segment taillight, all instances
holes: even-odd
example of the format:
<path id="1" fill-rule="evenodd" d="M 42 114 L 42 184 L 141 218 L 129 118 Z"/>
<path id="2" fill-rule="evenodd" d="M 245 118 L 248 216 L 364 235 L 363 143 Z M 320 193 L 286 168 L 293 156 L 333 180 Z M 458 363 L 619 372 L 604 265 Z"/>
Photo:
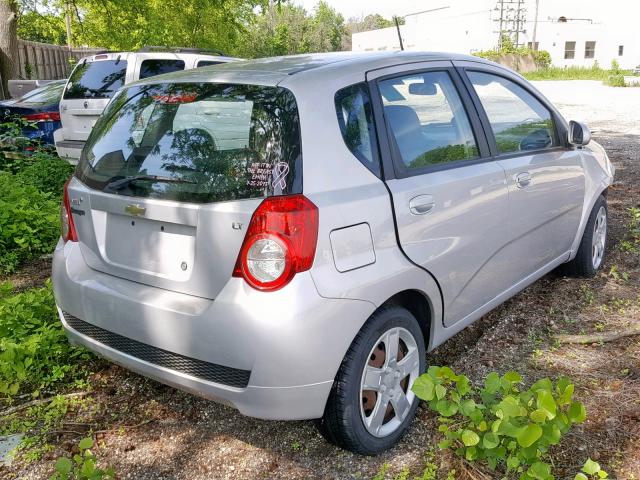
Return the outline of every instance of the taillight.
<path id="1" fill-rule="evenodd" d="M 296 273 L 309 270 L 313 264 L 317 241 L 319 216 L 317 207 L 308 199 L 302 195 L 268 197 L 264 200 L 253 214 L 233 272 L 233 277 L 242 277 L 253 287 L 260 290 L 271 291 L 281 288 L 287 284 Z"/>
<path id="2" fill-rule="evenodd" d="M 63 197 L 60 214 L 61 226 L 61 235 L 64 242 L 70 241 L 77 242 L 78 238 L 73 219 L 71 209 L 68 192 L 68 185 L 71 180 L 71 178 L 64 184 Z"/>
<path id="3" fill-rule="evenodd" d="M 24 115 L 23 117 L 25 120 L 38 122 L 43 121 L 60 121 L 60 112 L 43 112 L 41 113 L 37 113 Z"/>

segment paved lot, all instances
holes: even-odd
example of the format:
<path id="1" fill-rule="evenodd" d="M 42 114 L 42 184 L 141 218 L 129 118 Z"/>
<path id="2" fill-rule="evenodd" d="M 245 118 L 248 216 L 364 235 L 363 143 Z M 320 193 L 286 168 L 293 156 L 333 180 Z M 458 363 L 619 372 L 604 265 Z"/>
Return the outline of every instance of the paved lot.
<path id="1" fill-rule="evenodd" d="M 608 133 L 640 135 L 640 87 L 616 88 L 605 86 L 599 81 L 538 81 L 532 82 L 550 101 L 556 105 L 567 120 L 577 120 L 584 121 L 590 128 L 595 136 Z"/>

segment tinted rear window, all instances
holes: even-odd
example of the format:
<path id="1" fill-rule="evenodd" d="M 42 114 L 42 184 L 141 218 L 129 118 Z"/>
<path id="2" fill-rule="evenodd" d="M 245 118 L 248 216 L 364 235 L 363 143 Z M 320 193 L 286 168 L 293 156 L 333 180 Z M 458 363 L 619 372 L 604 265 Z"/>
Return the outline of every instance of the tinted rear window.
<path id="1" fill-rule="evenodd" d="M 127 62 L 123 60 L 103 60 L 105 61 L 86 62 L 80 63 L 74 70 L 70 77 L 63 96 L 64 99 L 80 99 L 103 98 L 111 98 L 118 89 L 123 85 L 125 78 L 127 66 Z"/>
<path id="2" fill-rule="evenodd" d="M 275 87 L 205 83 L 201 84 L 184 84 L 180 83 L 132 87 L 120 93 L 110 104 L 94 128 L 83 151 L 76 175 L 89 187 L 115 194 L 202 203 L 296 193 L 302 193 L 302 162 L 298 110 L 292 93 L 286 89 Z"/>
<path id="3" fill-rule="evenodd" d="M 141 62 L 140 74 L 139 78 L 142 79 L 162 74 L 184 70 L 185 64 L 184 60 L 166 59 L 148 59 Z"/>
<path id="4" fill-rule="evenodd" d="M 204 60 L 197 62 L 197 68 L 202 67 L 214 65 L 217 65 L 225 62 L 214 61 Z"/>
<path id="5" fill-rule="evenodd" d="M 63 82 L 53 82 L 33 90 L 16 100 L 16 103 L 48 104 L 53 103 L 59 103 L 65 83 Z"/>

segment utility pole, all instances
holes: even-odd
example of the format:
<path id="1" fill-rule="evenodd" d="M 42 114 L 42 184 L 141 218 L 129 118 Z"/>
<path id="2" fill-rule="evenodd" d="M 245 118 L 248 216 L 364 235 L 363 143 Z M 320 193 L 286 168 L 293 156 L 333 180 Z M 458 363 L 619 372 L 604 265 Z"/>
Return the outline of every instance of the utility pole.
<path id="1" fill-rule="evenodd" d="M 502 46 L 503 35 L 504 7 L 504 0 L 499 0 L 500 10 L 499 27 L 499 31 L 498 46 L 499 50 Z"/>
<path id="2" fill-rule="evenodd" d="M 532 50 L 536 51 L 538 50 L 536 45 L 537 33 L 538 16 L 539 4 L 539 0 L 535 0 L 535 8 L 534 23 L 532 41 Z"/>
<path id="3" fill-rule="evenodd" d="M 443 10 L 450 8 L 450 6 L 446 6 L 440 7 L 422 11 L 410 13 L 400 17 L 396 16 L 393 17 L 396 27 L 400 48 L 402 50 L 404 50 L 403 40 L 402 39 L 399 21 L 400 18 L 405 19 L 407 17 L 436 11 Z"/>
<path id="4" fill-rule="evenodd" d="M 493 20 L 498 24 L 498 30 L 493 33 L 498 33 L 498 49 L 503 48 L 503 37 L 509 37 L 514 44 L 516 48 L 519 46 L 520 34 L 526 32 L 526 9 L 524 6 L 524 0 L 499 0 L 493 10 L 499 12 L 499 18 Z"/>
<path id="5" fill-rule="evenodd" d="M 392 17 L 394 18 L 395 23 L 398 37 L 399 41 L 400 49 L 402 52 L 404 49 L 404 47 L 400 29 L 399 20 L 397 16 Z"/>

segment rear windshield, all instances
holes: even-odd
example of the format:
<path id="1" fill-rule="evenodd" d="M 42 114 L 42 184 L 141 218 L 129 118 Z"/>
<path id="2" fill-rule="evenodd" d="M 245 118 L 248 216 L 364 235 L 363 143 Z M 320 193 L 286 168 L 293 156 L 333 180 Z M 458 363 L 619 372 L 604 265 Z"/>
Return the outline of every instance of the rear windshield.
<path id="1" fill-rule="evenodd" d="M 111 98 L 114 94 L 124 83 L 127 66 L 127 61 L 116 59 L 81 63 L 76 67 L 70 77 L 65 90 L 63 99 L 86 99 Z"/>
<path id="2" fill-rule="evenodd" d="M 132 87 L 121 92 L 109 105 L 95 126 L 84 148 L 76 174 L 81 181 L 90 187 L 114 194 L 201 203 L 261 197 L 302 192 L 302 163 L 298 111 L 292 92 L 279 87 L 201 83 L 197 84 L 168 84 Z"/>
<path id="3" fill-rule="evenodd" d="M 162 74 L 184 70 L 185 64 L 184 60 L 168 59 L 149 59 L 142 61 L 141 65 L 139 78 L 142 79 Z"/>
<path id="4" fill-rule="evenodd" d="M 33 90 L 16 100 L 16 103 L 46 104 L 59 102 L 64 88 L 65 82 L 53 82 Z"/>

